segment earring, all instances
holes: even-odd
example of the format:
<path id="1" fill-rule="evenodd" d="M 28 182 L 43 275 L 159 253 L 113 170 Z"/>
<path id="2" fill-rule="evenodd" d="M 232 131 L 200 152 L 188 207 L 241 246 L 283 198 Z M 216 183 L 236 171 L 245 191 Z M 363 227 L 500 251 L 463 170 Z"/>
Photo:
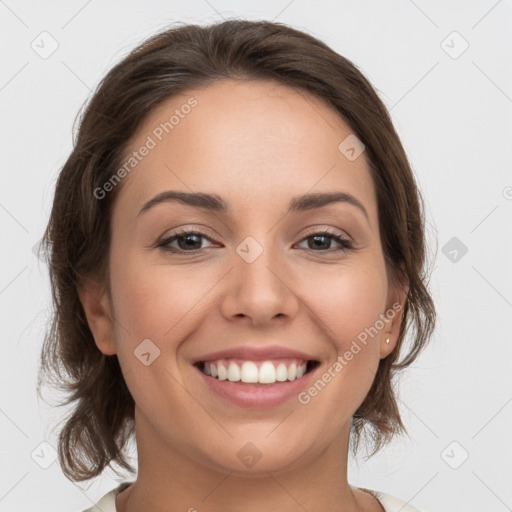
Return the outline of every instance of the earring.
<path id="1" fill-rule="evenodd" d="M 388 337 L 386 340 L 387 345 L 388 344 L 390 343 L 390 339 Z"/>

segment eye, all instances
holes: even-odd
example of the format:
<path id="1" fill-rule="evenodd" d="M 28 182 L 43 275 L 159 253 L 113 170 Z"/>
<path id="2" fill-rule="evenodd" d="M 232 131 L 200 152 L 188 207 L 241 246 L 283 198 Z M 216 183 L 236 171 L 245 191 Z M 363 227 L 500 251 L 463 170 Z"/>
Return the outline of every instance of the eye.
<path id="1" fill-rule="evenodd" d="M 164 250 L 175 253 L 190 253 L 201 252 L 204 248 L 202 245 L 202 239 L 212 241 L 208 236 L 199 231 L 190 231 L 184 230 L 167 237 L 156 245 Z M 351 241 L 337 234 L 326 231 L 313 233 L 302 239 L 300 243 L 311 241 L 306 249 L 315 252 L 327 252 L 348 251 L 353 249 L 354 247 Z M 341 248 L 331 250 L 331 244 L 334 240 Z M 177 243 L 177 247 L 171 244 Z"/>
<path id="2" fill-rule="evenodd" d="M 184 230 L 174 234 L 158 243 L 158 247 L 160 247 L 167 251 L 177 253 L 182 252 L 194 253 L 203 249 L 201 239 L 203 238 L 211 241 L 211 239 L 204 234 L 198 231 L 188 231 Z M 173 242 L 177 242 L 178 248 L 171 246 Z"/>
<path id="3" fill-rule="evenodd" d="M 346 251 L 352 250 L 354 247 L 351 241 L 336 234 L 328 231 L 323 231 L 310 234 L 301 241 L 301 243 L 305 241 L 312 241 L 312 243 L 308 243 L 308 247 L 305 248 L 313 251 L 314 252 L 335 252 L 339 250 Z M 329 250 L 332 241 L 334 241 L 342 247 L 338 249 Z M 315 249 L 321 249 L 319 251 Z"/>

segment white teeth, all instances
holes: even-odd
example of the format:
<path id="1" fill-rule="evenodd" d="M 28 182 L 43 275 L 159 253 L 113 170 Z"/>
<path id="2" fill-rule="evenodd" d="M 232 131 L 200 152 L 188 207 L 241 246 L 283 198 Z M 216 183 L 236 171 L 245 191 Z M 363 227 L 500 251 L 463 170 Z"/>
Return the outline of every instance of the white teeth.
<path id="1" fill-rule="evenodd" d="M 248 383 L 258 383 L 259 373 L 257 365 L 251 361 L 245 361 L 242 365 L 240 372 L 240 381 Z"/>
<path id="2" fill-rule="evenodd" d="M 274 366 L 271 362 L 267 361 L 260 366 L 259 372 L 259 383 L 272 383 L 276 382 L 276 370 Z"/>
<path id="3" fill-rule="evenodd" d="M 282 382 L 287 380 L 288 378 L 288 371 L 286 366 L 284 363 L 280 363 L 277 368 L 276 373 L 276 380 Z"/>
<path id="4" fill-rule="evenodd" d="M 292 381 L 296 379 L 297 377 L 297 365 L 294 363 L 293 363 L 289 366 L 288 371 L 288 380 Z"/>
<path id="5" fill-rule="evenodd" d="M 227 370 L 225 366 L 220 361 L 217 365 L 218 376 L 219 380 L 227 380 Z M 212 362 L 209 367 L 214 366 L 215 366 Z"/>
<path id="6" fill-rule="evenodd" d="M 271 384 L 278 382 L 292 381 L 301 378 L 306 372 L 307 363 L 298 364 L 294 360 L 288 366 L 283 362 L 279 363 L 276 368 L 273 362 L 269 361 L 261 362 L 259 368 L 255 361 L 244 361 L 240 367 L 234 360 L 220 360 L 214 362 L 212 361 L 204 363 L 203 373 L 219 380 L 228 380 L 232 382 Z"/>
<path id="7" fill-rule="evenodd" d="M 233 382 L 240 381 L 241 377 L 240 372 L 240 368 L 236 363 L 232 362 L 230 362 L 227 372 L 227 378 L 228 380 Z"/>

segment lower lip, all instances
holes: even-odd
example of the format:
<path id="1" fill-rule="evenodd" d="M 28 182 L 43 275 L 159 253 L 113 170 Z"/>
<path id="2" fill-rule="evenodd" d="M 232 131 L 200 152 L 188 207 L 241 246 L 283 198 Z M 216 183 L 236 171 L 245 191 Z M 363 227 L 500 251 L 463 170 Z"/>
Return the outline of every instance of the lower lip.
<path id="1" fill-rule="evenodd" d="M 213 392 L 222 397 L 241 407 L 251 408 L 258 407 L 273 407 L 278 406 L 297 396 L 309 383 L 318 369 L 318 367 L 307 373 L 300 378 L 293 381 L 277 382 L 274 384 L 266 384 L 260 385 L 248 383 L 234 382 L 227 380 L 220 380 L 205 374 L 198 368 L 194 367 L 203 381 Z"/>

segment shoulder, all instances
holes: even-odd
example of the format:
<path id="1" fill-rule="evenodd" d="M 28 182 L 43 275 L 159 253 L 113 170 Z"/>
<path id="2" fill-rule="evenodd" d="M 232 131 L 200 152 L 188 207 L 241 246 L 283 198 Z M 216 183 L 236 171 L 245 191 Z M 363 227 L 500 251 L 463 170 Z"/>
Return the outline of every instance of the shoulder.
<path id="1" fill-rule="evenodd" d="M 386 493 L 379 491 L 369 489 L 361 488 L 357 488 L 363 491 L 367 492 L 373 495 L 379 501 L 386 512 L 425 512 L 427 511 L 422 511 L 414 507 L 408 503 L 396 497 Z"/>
<path id="2" fill-rule="evenodd" d="M 96 504 L 89 508 L 82 512 L 116 512 L 115 503 L 115 499 L 118 494 L 134 482 L 122 482 L 120 485 L 103 496 Z"/>

